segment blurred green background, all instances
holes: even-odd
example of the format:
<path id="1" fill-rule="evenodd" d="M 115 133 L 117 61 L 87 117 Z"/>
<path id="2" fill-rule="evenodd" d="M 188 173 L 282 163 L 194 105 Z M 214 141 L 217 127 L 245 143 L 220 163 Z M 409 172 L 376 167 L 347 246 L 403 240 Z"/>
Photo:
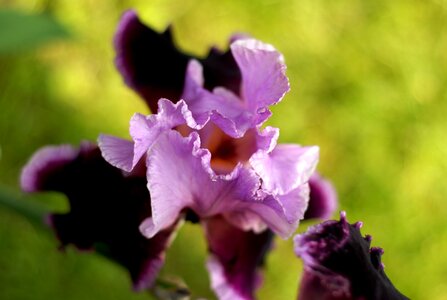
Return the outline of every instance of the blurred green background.
<path id="1" fill-rule="evenodd" d="M 321 146 L 320 172 L 333 181 L 339 193 L 340 209 L 346 210 L 351 221 L 364 220 L 362 232 L 373 235 L 373 245 L 385 248 L 384 262 L 387 274 L 401 291 L 412 299 L 447 299 L 447 170 L 447 1 L 376 0 L 232 1 L 168 0 L 102 1 L 97 0 L 57 1 L 3 0 L 1 8 L 15 9 L 30 14 L 49 13 L 67 30 L 69 37 L 47 42 L 39 46 L 32 42 L 0 52 L 0 183 L 13 191 L 18 191 L 18 178 L 21 168 L 34 151 L 45 144 L 78 143 L 84 139 L 95 140 L 100 132 L 127 137 L 129 117 L 136 111 L 147 113 L 147 109 L 134 93 L 124 85 L 113 64 L 112 37 L 121 13 L 128 8 L 135 8 L 146 23 L 161 31 L 172 22 L 178 45 L 192 53 L 203 56 L 211 44 L 226 47 L 228 37 L 235 31 L 248 33 L 277 47 L 285 56 L 292 90 L 277 107 L 268 124 L 281 128 L 280 141 Z M 133 294 L 126 274 L 121 268 L 96 255 L 80 253 L 71 248 L 65 253 L 58 252 L 55 238 L 20 215 L 0 206 L 0 299 L 149 299 L 148 294 Z M 169 252 L 163 274 L 182 277 L 196 295 L 213 299 L 204 265 L 206 249 L 199 226 L 186 225 L 181 231 Z M 260 299 L 295 299 L 302 265 L 292 252 L 292 241 L 276 239 L 276 250 L 268 258 L 264 284 L 259 293 Z M 51 210 L 64 211 L 68 207 L 63 196 L 48 194 L 31 197 L 26 201 L 40 204 Z M 14 28 L 2 25 L 0 31 L 0 46 L 15 38 L 6 33 Z M 60 37 L 68 35 L 60 28 L 49 35 Z M 299 231 L 304 231 L 311 223 L 301 223 Z"/>

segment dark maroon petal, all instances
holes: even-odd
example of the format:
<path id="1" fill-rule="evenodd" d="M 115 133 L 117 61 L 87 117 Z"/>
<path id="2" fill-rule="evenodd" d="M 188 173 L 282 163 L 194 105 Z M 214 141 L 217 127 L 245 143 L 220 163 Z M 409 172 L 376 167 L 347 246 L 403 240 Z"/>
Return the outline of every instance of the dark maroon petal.
<path id="1" fill-rule="evenodd" d="M 232 54 L 231 51 L 228 50 L 224 52 L 220 50 L 213 47 L 210 51 L 208 55 L 205 59 L 199 59 L 203 66 L 204 77 L 205 81 L 204 86 L 209 90 L 219 86 L 224 87 L 232 91 L 237 95 L 239 94 L 240 90 L 241 78 L 241 74 L 239 68 L 236 63 Z"/>
<path id="2" fill-rule="evenodd" d="M 175 230 L 175 225 L 161 232 L 151 239 L 147 239 L 142 236 L 138 228 L 142 220 L 150 216 L 150 196 L 146 186 L 146 176 L 129 175 L 125 176 L 119 169 L 113 167 L 104 161 L 98 148 L 92 144 L 85 143 L 78 149 L 68 146 L 46 147 L 36 152 L 22 172 L 21 184 L 23 189 L 27 191 L 56 191 L 66 194 L 70 204 L 70 212 L 63 214 L 53 214 L 48 217 L 47 221 L 53 228 L 61 243 L 61 249 L 72 243 L 80 250 L 96 249 L 127 268 L 130 273 L 134 286 L 138 290 L 150 286 L 164 262 L 164 253 L 169 244 Z"/>
<path id="3" fill-rule="evenodd" d="M 360 230 L 362 223 L 349 224 L 343 211 L 340 221 L 329 221 L 313 226 L 305 233 L 295 237 L 295 253 L 303 259 L 305 268 L 298 299 L 324 299 L 328 300 L 355 299 L 377 300 L 382 299 L 408 299 L 395 288 L 384 272 L 381 256 L 384 251 L 380 248 L 370 248 L 371 236 L 362 237 Z"/>
<path id="4" fill-rule="evenodd" d="M 317 173 L 314 173 L 309 180 L 310 193 L 309 198 L 309 202 L 308 207 L 305 213 L 304 219 L 312 219 L 316 218 L 323 219 L 329 219 L 337 207 L 337 195 L 335 190 L 332 184 L 327 180 L 326 180 Z"/>
<path id="5" fill-rule="evenodd" d="M 258 234 L 251 231 L 243 231 L 230 224 L 221 217 L 215 217 L 204 222 L 209 250 L 211 254 L 208 264 L 208 270 L 210 273 L 212 283 L 212 287 L 220 300 L 250 300 L 255 299 L 254 292 L 261 282 L 261 276 L 258 271 L 263 264 L 266 254 L 272 248 L 273 234 L 270 229 Z"/>
<path id="6" fill-rule="evenodd" d="M 144 98 L 153 113 L 157 111 L 157 103 L 160 98 L 167 98 L 174 102 L 178 101 L 182 93 L 188 61 L 194 57 L 178 50 L 173 42 L 170 27 L 163 33 L 158 33 L 148 27 L 140 21 L 135 11 L 130 10 L 124 13 L 118 26 L 114 41 L 116 52 L 116 64 L 126 83 Z M 198 60 L 203 64 L 206 88 L 211 89 L 217 86 L 224 86 L 238 93 L 241 77 L 239 70 L 230 51 L 222 52 L 216 49 L 212 49 L 207 58 Z"/>

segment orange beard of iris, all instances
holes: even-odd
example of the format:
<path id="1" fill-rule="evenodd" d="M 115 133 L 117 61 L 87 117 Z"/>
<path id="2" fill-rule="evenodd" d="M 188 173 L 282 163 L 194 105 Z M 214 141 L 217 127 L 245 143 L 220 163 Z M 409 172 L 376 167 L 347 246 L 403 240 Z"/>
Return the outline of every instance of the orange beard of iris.
<path id="1" fill-rule="evenodd" d="M 211 154 L 211 166 L 217 174 L 227 174 L 231 172 L 238 163 L 246 163 L 250 157 L 256 150 L 256 139 L 253 130 L 249 130 L 242 138 L 236 139 L 229 136 L 223 132 L 220 128 L 213 124 L 210 123 L 201 130 L 199 132 L 202 142 L 201 147 L 209 150 Z M 185 137 L 189 135 L 192 130 L 185 125 L 180 125 L 175 129 Z"/>
<path id="2" fill-rule="evenodd" d="M 249 130 L 242 138 L 236 139 L 225 134 L 221 129 L 214 125 L 213 124 L 212 132 L 209 139 L 207 139 L 205 147 L 210 151 L 212 156 L 211 161 L 211 165 L 214 171 L 219 174 L 226 174 L 231 172 L 238 163 L 245 163 L 256 150 L 256 142 L 253 134 Z"/>

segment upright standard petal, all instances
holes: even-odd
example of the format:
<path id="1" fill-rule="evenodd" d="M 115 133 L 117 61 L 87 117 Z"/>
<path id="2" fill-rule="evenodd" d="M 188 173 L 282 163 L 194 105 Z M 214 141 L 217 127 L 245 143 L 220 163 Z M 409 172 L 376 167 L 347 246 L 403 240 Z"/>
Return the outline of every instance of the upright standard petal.
<path id="1" fill-rule="evenodd" d="M 273 234 L 270 230 L 257 234 L 252 231 L 244 231 L 230 224 L 223 217 L 214 217 L 203 222 L 205 229 L 210 255 L 207 263 L 207 267 L 211 277 L 211 285 L 220 300 L 255 300 L 254 292 L 259 286 L 262 279 L 259 270 L 264 263 L 264 259 L 268 251 L 272 248 Z"/>
<path id="2" fill-rule="evenodd" d="M 224 87 L 217 87 L 211 92 L 203 87 L 203 72 L 200 63 L 194 60 L 190 61 L 187 70 L 184 91 L 182 96 L 191 108 L 192 114 L 209 114 L 213 122 L 227 134 L 235 138 L 243 136 L 247 130 L 261 125 L 271 114 L 269 106 L 278 103 L 289 89 L 289 83 L 285 73 L 285 65 L 282 55 L 272 46 L 253 39 L 239 39 L 232 43 L 230 47 L 233 55 L 242 73 L 241 90 L 238 95 Z"/>
<path id="3" fill-rule="evenodd" d="M 170 27 L 163 33 L 158 33 L 145 25 L 140 21 L 135 11 L 129 10 L 123 14 L 118 26 L 114 39 L 116 54 L 115 62 L 118 69 L 122 75 L 126 84 L 132 88 L 142 96 L 152 111 L 156 112 L 158 98 L 167 97 L 177 102 L 182 92 L 186 67 L 189 60 L 190 56 L 178 51 L 173 42 Z"/>
<path id="4" fill-rule="evenodd" d="M 229 90 L 222 87 L 215 88 L 212 93 L 204 87 L 203 66 L 196 60 L 191 60 L 187 68 L 184 90 L 182 96 L 190 108 L 193 114 L 196 118 L 201 117 L 201 118 L 208 117 L 227 134 L 235 138 L 242 137 L 249 128 L 254 127 L 251 121 L 252 116 L 246 109 L 243 103 L 238 96 Z"/>
<path id="5" fill-rule="evenodd" d="M 259 114 L 257 122 L 262 123 L 270 114 L 268 106 L 278 103 L 289 90 L 290 88 L 287 76 L 285 74 L 286 67 L 283 56 L 273 46 L 254 39 L 243 39 L 235 42 L 230 46 L 234 57 L 242 73 L 242 86 L 241 97 L 247 105 L 251 112 Z"/>
<path id="6" fill-rule="evenodd" d="M 46 147 L 38 151 L 30 160 L 23 170 L 21 180 L 22 189 L 29 192 L 48 191 L 57 191 L 66 195 L 70 204 L 70 211 L 64 214 L 51 214 L 47 220 L 59 238 L 63 248 L 71 243 L 79 249 L 100 249 L 102 253 L 124 266 L 129 272 L 136 290 L 142 289 L 151 285 L 164 262 L 165 251 L 173 237 L 177 221 L 173 222 L 172 226 L 162 231 L 151 239 L 147 239 L 142 236 L 138 229 L 140 222 L 150 215 L 150 196 L 146 186 L 146 178 L 130 175 L 124 176 L 121 171 L 108 164 L 101 156 L 99 149 L 93 144 L 83 143 L 79 149 L 74 148 L 69 145 Z"/>
<path id="7" fill-rule="evenodd" d="M 184 53 L 177 49 L 173 41 L 170 27 L 163 33 L 158 33 L 148 27 L 140 21 L 135 11 L 129 10 L 123 14 L 119 24 L 114 38 L 116 54 L 115 62 L 126 83 L 145 99 L 152 112 L 156 112 L 158 99 L 166 97 L 175 102 L 179 100 L 183 90 L 187 63 L 193 56 Z M 200 60 L 204 67 L 205 79 L 204 86 L 210 90 L 217 86 L 223 86 L 238 94 L 241 75 L 232 55 L 229 51 L 222 52 L 213 47 L 208 56 Z"/>
<path id="8" fill-rule="evenodd" d="M 321 299 L 326 300 L 357 300 L 361 299 L 372 300 L 390 299 L 401 300 L 408 299 L 395 288 L 384 272 L 384 267 L 381 261 L 382 248 L 370 248 L 371 236 L 362 237 L 360 230 L 362 223 L 349 224 L 343 211 L 339 221 L 327 221 L 309 228 L 307 232 L 295 237 L 295 253 L 303 259 L 305 268 L 298 299 L 303 300 Z"/>

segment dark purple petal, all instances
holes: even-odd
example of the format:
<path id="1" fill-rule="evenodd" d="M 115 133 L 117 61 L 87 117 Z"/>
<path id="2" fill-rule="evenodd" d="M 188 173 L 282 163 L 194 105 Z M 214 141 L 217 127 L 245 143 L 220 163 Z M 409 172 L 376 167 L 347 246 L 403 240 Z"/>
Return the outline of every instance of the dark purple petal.
<path id="1" fill-rule="evenodd" d="M 116 64 L 126 83 L 144 98 L 153 113 L 157 111 L 157 102 L 159 98 L 168 98 L 174 102 L 178 101 L 183 91 L 187 62 L 194 57 L 178 50 L 173 42 L 170 27 L 163 33 L 158 33 L 148 27 L 140 21 L 135 11 L 131 10 L 124 13 L 118 26 L 115 38 Z M 239 70 L 230 51 L 222 52 L 213 48 L 205 59 L 200 60 L 204 67 L 205 87 L 211 89 L 217 86 L 223 86 L 238 93 L 241 77 Z"/>
<path id="2" fill-rule="evenodd" d="M 109 165 L 101 156 L 100 150 L 93 144 L 83 143 L 79 149 L 68 146 L 45 147 L 37 152 L 31 159 L 22 172 L 21 183 L 23 189 L 30 192 L 45 191 L 56 191 L 66 194 L 70 204 L 70 212 L 63 214 L 51 214 L 47 220 L 54 230 L 60 240 L 62 248 L 72 243 L 79 249 L 85 250 L 96 248 L 129 270 L 135 290 L 143 289 L 151 285 L 164 262 L 164 252 L 169 245 L 175 231 L 176 223 L 162 231 L 151 239 L 144 238 L 138 230 L 140 222 L 150 216 L 150 196 L 146 186 L 146 180 L 145 175 L 139 176 L 129 174 L 125 176 L 120 170 Z"/>
<path id="3" fill-rule="evenodd" d="M 139 19 L 135 11 L 131 10 L 124 13 L 118 26 L 114 41 L 115 45 L 116 55 L 115 63 L 122 75 L 126 84 L 132 88 L 142 96 L 152 111 L 156 113 L 157 107 L 157 102 L 159 98 L 166 97 L 175 101 L 179 100 L 183 87 L 186 65 L 191 57 L 182 53 L 177 50 L 172 40 L 170 27 L 161 34 L 154 31 L 143 24 Z"/>
<path id="4" fill-rule="evenodd" d="M 261 282 L 261 276 L 258 271 L 263 264 L 265 256 L 271 248 L 273 239 L 273 233 L 269 230 L 257 234 L 252 231 L 244 231 L 228 223 L 224 218 L 218 217 L 214 217 L 203 222 L 207 237 L 209 250 L 211 254 L 207 264 L 208 270 L 210 274 L 212 287 L 220 300 L 250 300 L 255 299 L 254 293 Z"/>
<path id="5" fill-rule="evenodd" d="M 317 173 L 314 173 L 309 180 L 310 193 L 309 204 L 305 214 L 304 219 L 312 219 L 316 218 L 323 219 L 329 219 L 336 209 L 338 201 L 337 198 L 337 194 L 332 184 L 327 180 L 322 177 Z"/>
<path id="6" fill-rule="evenodd" d="M 370 248 L 371 236 L 362 237 L 360 230 L 362 223 L 349 224 L 343 211 L 339 221 L 329 221 L 310 227 L 307 232 L 295 237 L 295 253 L 304 260 L 304 273 L 298 299 L 305 300 L 321 299 L 326 300 L 358 300 L 362 299 L 371 300 L 389 299 L 393 300 L 408 299 L 399 292 L 393 285 L 384 272 L 384 268 L 381 262 L 382 248 Z"/>

